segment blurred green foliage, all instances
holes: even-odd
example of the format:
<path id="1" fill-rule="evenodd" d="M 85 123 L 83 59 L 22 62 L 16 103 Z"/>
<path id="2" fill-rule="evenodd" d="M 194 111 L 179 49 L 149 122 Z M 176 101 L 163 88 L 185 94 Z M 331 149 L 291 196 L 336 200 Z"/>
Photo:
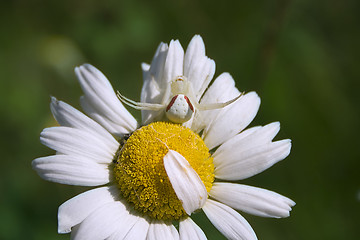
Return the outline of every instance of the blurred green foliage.
<path id="1" fill-rule="evenodd" d="M 91 63 L 105 73 L 112 82 L 113 86 L 130 98 L 138 100 L 142 82 L 141 61 L 150 62 L 157 45 L 178 38 L 185 48 L 194 34 L 201 34 L 206 44 L 208 56 L 214 59 L 217 65 L 216 76 L 225 71 L 232 73 L 240 90 L 256 90 L 262 99 L 262 106 L 252 126 L 279 120 L 283 126 L 277 139 L 288 138 L 293 139 L 293 149 L 289 157 L 268 170 L 243 182 L 247 184 L 267 188 L 288 196 L 298 202 L 288 219 L 265 219 L 244 214 L 260 239 L 356 239 L 359 235 L 360 192 L 359 109 L 358 82 L 360 78 L 360 2 L 356 0 L 337 1 L 333 0 L 323 1 L 300 0 L 220 1 L 147 1 L 143 0 L 121 1 L 84 1 L 6 0 L 0 2 L 0 144 L 1 155 L 0 166 L 0 239 L 34 239 L 38 240 L 69 239 L 69 235 L 57 235 L 57 206 L 86 189 L 47 182 L 39 178 L 31 168 L 32 159 L 53 153 L 39 143 L 39 134 L 42 129 L 55 124 L 49 109 L 50 94 L 78 108 L 81 91 L 73 73 L 74 67 L 85 62 Z M 209 239 L 222 239 L 220 235 L 204 216 L 197 214 L 195 219 L 205 230 Z M 140 113 L 131 110 L 138 118 Z"/>

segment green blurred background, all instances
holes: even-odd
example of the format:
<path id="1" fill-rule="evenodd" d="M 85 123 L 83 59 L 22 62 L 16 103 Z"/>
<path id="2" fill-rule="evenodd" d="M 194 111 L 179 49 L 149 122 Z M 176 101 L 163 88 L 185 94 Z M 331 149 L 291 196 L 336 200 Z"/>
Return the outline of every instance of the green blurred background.
<path id="1" fill-rule="evenodd" d="M 30 166 L 34 158 L 53 153 L 39 143 L 39 134 L 42 129 L 55 124 L 49 109 L 50 94 L 79 108 L 78 98 L 82 94 L 73 72 L 75 66 L 88 62 L 102 70 L 112 82 L 113 86 L 130 98 L 138 100 L 142 83 L 141 62 L 150 62 L 157 46 L 161 41 L 168 42 L 172 39 L 179 39 L 185 48 L 194 34 L 201 34 L 206 44 L 208 56 L 215 60 L 217 65 L 216 76 L 225 71 L 232 74 L 240 90 L 258 92 L 262 100 L 262 105 L 252 126 L 279 120 L 283 127 L 276 139 L 289 138 L 293 139 L 293 149 L 289 157 L 268 170 L 242 182 L 248 184 L 274 190 L 291 198 L 297 202 L 289 219 L 267 219 L 244 214 L 260 239 L 358 239 L 360 232 L 359 227 L 360 199 L 359 102 L 358 83 L 360 76 L 360 2 L 356 0 L 350 1 L 327 0 L 221 1 L 147 1 L 143 0 L 115 1 L 84 1 L 6 0 L 0 2 L 0 125 L 1 149 L 0 172 L 0 239 L 45 239 L 70 239 L 69 235 L 57 235 L 57 209 L 59 205 L 85 189 L 47 182 L 39 178 Z M 201 214 L 196 216 L 196 220 L 205 230 L 209 239 L 224 239 Z M 131 111 L 139 118 L 139 112 Z"/>

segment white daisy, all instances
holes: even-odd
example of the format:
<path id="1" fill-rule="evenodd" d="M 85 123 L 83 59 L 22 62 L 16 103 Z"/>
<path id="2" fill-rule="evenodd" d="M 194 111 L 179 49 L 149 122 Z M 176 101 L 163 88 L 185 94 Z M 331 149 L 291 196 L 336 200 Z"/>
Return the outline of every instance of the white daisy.
<path id="1" fill-rule="evenodd" d="M 140 104 L 119 96 L 126 102 L 142 110 L 142 122 L 138 124 L 118 99 L 110 83 L 100 71 L 88 64 L 75 69 L 84 94 L 80 102 L 87 116 L 64 102 L 52 98 L 51 109 L 55 118 L 61 126 L 44 129 L 40 138 L 42 143 L 56 151 L 56 155 L 38 158 L 33 161 L 33 167 L 41 177 L 47 180 L 65 184 L 87 186 L 102 186 L 73 197 L 59 207 L 58 220 L 58 233 L 71 233 L 72 239 L 207 239 L 204 233 L 190 217 L 201 208 L 220 233 L 229 239 L 256 239 L 256 235 L 249 224 L 236 210 L 264 217 L 287 217 L 295 202 L 274 192 L 263 189 L 224 181 L 235 181 L 247 178 L 261 172 L 287 156 L 291 147 L 291 140 L 272 141 L 281 127 L 277 122 L 244 130 L 256 115 L 261 101 L 254 91 L 241 96 L 229 74 L 224 72 L 209 85 L 215 71 L 215 62 L 206 56 L 204 44 L 200 36 L 194 36 L 185 53 L 178 41 L 171 41 L 169 46 L 161 42 L 150 65 L 143 64 L 144 80 Z M 171 87 L 173 81 L 180 78 L 189 84 L 189 88 L 180 92 L 184 104 L 172 100 L 175 93 Z M 166 112 L 173 109 L 175 122 L 183 116 L 177 110 L 193 111 L 179 124 L 159 121 L 170 117 Z M 178 231 L 173 224 L 174 220 L 180 222 Z M 192 103 L 185 99 L 190 94 Z"/>

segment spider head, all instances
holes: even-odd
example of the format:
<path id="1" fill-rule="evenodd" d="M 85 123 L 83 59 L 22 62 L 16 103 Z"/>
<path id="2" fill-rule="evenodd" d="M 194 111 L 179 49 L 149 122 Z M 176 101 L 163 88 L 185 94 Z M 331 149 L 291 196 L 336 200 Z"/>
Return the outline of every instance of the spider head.
<path id="1" fill-rule="evenodd" d="M 185 76 L 177 76 L 171 83 L 171 92 L 173 96 L 180 94 L 188 95 L 190 90 L 190 83 L 186 78 Z"/>

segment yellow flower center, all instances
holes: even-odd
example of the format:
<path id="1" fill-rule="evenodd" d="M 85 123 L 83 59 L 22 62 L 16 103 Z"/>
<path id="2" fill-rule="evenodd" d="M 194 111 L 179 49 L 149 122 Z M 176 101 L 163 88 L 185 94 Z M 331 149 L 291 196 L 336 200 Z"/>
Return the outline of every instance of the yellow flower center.
<path id="1" fill-rule="evenodd" d="M 161 122 L 155 122 L 136 130 L 129 138 L 121 143 L 114 160 L 114 176 L 123 198 L 134 205 L 135 209 L 148 215 L 153 218 L 163 220 L 177 220 L 186 215 L 181 202 L 177 197 L 164 168 L 163 159 L 169 149 L 177 151 L 185 158 L 200 177 L 208 192 L 210 191 L 214 180 L 214 170 L 213 159 L 207 147 L 199 135 L 187 128 L 177 124 Z"/>

